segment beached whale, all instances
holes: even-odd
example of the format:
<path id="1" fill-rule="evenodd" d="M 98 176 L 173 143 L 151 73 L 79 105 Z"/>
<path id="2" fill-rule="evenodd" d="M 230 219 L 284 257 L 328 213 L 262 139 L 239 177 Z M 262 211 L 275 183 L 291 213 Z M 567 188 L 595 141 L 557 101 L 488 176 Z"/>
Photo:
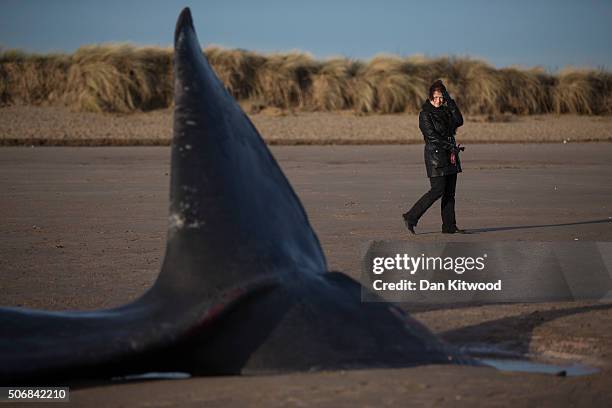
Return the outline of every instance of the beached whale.
<path id="1" fill-rule="evenodd" d="M 140 299 L 119 308 L 90 312 L 58 312 L 9 308 L 0 308 L 0 384 L 46 380 L 45 384 L 75 378 L 103 378 L 155 371 L 178 371 L 199 375 L 272 373 L 309 370 L 368 367 L 392 367 L 468 361 L 391 303 L 361 303 L 361 285 L 342 273 L 328 272 L 324 255 L 300 201 L 250 120 L 224 87 L 204 57 L 194 29 L 189 8 L 179 15 L 175 33 L 174 74 L 175 109 L 172 147 L 169 224 L 165 257 L 158 280 Z"/>

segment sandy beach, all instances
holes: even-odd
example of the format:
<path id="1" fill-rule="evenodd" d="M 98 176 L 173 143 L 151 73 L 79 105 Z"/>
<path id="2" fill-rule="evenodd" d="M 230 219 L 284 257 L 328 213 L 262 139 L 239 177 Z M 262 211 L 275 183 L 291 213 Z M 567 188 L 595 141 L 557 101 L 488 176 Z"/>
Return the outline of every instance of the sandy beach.
<path id="1" fill-rule="evenodd" d="M 428 187 L 422 162 L 422 146 L 272 146 L 272 151 L 302 201 L 325 250 L 330 270 L 339 270 L 359 280 L 363 246 L 372 239 L 419 240 L 424 242 L 525 240 L 530 241 L 612 241 L 612 143 L 570 143 L 549 144 L 468 144 L 458 188 L 457 215 L 460 226 L 473 234 L 460 236 L 441 235 L 437 205 L 420 221 L 416 236 L 407 235 L 400 216 Z M 78 385 L 71 394 L 73 406 L 125 406 L 148 407 L 185 406 L 393 406 L 413 404 L 432 406 L 506 406 L 527 405 L 550 406 L 607 406 L 612 402 L 612 304 L 582 301 L 574 302 L 493 305 L 408 311 L 446 341 L 463 348 L 481 344 L 500 348 L 524 359 L 567 364 L 580 363 L 599 370 L 594 374 L 574 377 L 532 373 L 506 372 L 484 367 L 428 366 L 402 369 L 344 371 L 252 377 L 223 377 L 105 383 Z M 2 305 L 63 310 L 108 308 L 126 303 L 140 295 L 155 281 L 163 255 L 168 205 L 169 147 L 7 147 L 0 149 L 1 221 L 0 259 Z"/>
<path id="2" fill-rule="evenodd" d="M 71 146 L 128 145 L 169 145 L 172 132 L 172 109 L 122 115 L 74 112 L 67 108 L 56 106 L 11 106 L 0 108 L 0 145 L 48 145 Z M 418 114 L 366 115 L 360 116 L 350 111 L 333 113 L 319 112 L 293 112 L 289 110 L 266 109 L 257 114 L 252 112 L 249 116 L 267 143 L 276 145 L 379 144 L 422 144 L 422 136 L 418 128 Z M 464 126 L 459 129 L 457 137 L 460 143 L 551 143 L 601 141 L 612 141 L 612 116 L 560 115 L 549 114 L 524 116 L 510 115 L 494 117 L 480 116 L 466 116 Z M 251 111 L 248 106 L 244 106 L 246 113 Z"/>

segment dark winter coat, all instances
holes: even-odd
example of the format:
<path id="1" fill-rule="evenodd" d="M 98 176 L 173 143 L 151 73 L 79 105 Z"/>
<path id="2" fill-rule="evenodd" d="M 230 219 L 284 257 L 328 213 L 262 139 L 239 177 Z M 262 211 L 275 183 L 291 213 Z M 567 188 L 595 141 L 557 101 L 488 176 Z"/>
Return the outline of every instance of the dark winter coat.
<path id="1" fill-rule="evenodd" d="M 451 99 L 446 104 L 437 108 L 432 105 L 429 100 L 426 100 L 419 115 L 419 127 L 423 135 L 425 142 L 424 158 L 428 177 L 434 177 L 455 174 L 461 172 L 461 168 L 458 151 L 456 151 L 457 160 L 455 165 L 451 164 L 450 156 L 452 151 L 456 149 L 455 133 L 457 128 L 463 125 L 463 117 L 455 102 Z"/>

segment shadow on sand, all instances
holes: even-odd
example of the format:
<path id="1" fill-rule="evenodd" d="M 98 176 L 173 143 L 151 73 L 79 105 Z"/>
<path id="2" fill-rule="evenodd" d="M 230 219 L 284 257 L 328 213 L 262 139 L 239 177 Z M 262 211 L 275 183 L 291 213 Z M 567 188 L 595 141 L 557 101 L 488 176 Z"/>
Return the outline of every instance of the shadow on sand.
<path id="1" fill-rule="evenodd" d="M 529 354 L 529 347 L 534 331 L 538 326 L 552 321 L 556 319 L 587 312 L 612 309 L 612 303 L 597 304 L 542 311 L 537 311 L 488 321 L 469 326 L 438 333 L 443 339 L 457 346 L 468 344 L 484 344 L 525 356 Z"/>
<path id="2" fill-rule="evenodd" d="M 476 234 L 489 232 L 528 229 L 544 228 L 559 227 L 580 225 L 597 224 L 608 223 L 612 224 L 612 219 L 599 219 L 601 220 L 596 220 L 576 222 L 569 223 L 549 224 L 529 225 L 513 226 L 493 227 L 479 228 L 469 229 L 465 229 L 465 234 Z M 424 235 L 440 233 L 439 231 L 430 231 L 426 232 L 418 233 L 415 235 Z"/>

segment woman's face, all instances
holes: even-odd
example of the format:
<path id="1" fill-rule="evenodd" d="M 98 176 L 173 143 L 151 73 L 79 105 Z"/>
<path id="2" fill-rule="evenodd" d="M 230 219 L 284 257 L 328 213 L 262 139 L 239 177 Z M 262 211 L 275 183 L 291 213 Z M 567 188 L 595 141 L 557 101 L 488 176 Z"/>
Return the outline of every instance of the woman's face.
<path id="1" fill-rule="evenodd" d="M 437 90 L 435 91 L 434 92 L 431 101 L 432 105 L 436 107 L 436 108 L 440 107 L 443 103 L 444 102 L 442 92 L 441 92 Z"/>

